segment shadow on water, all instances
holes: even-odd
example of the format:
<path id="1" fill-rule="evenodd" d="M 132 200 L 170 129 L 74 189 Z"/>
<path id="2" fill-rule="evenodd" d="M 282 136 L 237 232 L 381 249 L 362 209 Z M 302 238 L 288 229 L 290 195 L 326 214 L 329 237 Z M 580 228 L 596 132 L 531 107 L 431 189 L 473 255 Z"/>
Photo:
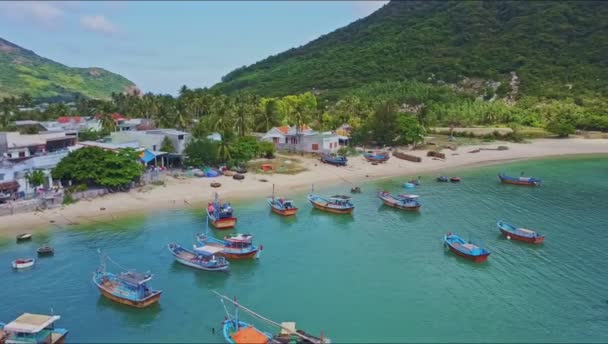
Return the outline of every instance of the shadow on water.
<path id="1" fill-rule="evenodd" d="M 329 220 L 336 224 L 346 224 L 354 222 L 355 218 L 354 219 L 354 214 L 335 214 L 327 212 L 315 208 L 311 208 L 309 214 L 313 218 L 315 217 L 323 219 Z"/>
<path id="2" fill-rule="evenodd" d="M 119 314 L 123 315 L 127 323 L 134 325 L 150 324 L 157 318 L 162 309 L 162 295 L 160 301 L 143 309 L 141 309 L 126 305 L 110 300 L 100 294 L 96 305 L 99 310 L 110 310 Z"/>

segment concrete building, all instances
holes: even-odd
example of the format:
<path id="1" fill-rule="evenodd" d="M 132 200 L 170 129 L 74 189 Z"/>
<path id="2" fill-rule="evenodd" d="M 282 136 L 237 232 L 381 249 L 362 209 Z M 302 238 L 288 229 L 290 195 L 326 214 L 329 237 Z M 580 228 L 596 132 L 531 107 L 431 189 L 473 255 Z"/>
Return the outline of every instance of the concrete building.
<path id="1" fill-rule="evenodd" d="M 297 133 L 294 127 L 285 126 L 281 127 L 275 127 L 269 130 L 261 139 L 263 141 L 272 142 L 278 150 L 285 150 L 301 152 L 322 153 L 332 153 L 338 151 L 340 144 L 340 137 L 334 133 L 330 132 L 326 133 L 319 133 L 304 124 Z"/>

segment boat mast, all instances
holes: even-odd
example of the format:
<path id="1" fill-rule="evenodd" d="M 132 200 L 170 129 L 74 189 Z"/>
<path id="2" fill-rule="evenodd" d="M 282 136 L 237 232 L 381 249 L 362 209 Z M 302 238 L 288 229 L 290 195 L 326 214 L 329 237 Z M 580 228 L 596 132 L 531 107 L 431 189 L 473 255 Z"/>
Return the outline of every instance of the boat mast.
<path id="1" fill-rule="evenodd" d="M 275 200 L 275 185 L 273 184 L 272 198 L 273 204 Z"/>
<path id="2" fill-rule="evenodd" d="M 245 311 L 253 316 L 258 318 L 269 323 L 297 336 L 310 342 L 316 344 L 320 344 L 324 343 L 324 342 L 301 334 L 297 332 L 292 333 L 290 329 L 284 327 L 280 324 L 273 321 L 247 308 L 240 304 L 236 300 L 233 300 L 213 290 L 212 292 L 221 298 L 226 300 L 232 303 L 237 309 L 241 308 Z M 237 325 L 238 323 L 238 317 L 237 319 Z"/>

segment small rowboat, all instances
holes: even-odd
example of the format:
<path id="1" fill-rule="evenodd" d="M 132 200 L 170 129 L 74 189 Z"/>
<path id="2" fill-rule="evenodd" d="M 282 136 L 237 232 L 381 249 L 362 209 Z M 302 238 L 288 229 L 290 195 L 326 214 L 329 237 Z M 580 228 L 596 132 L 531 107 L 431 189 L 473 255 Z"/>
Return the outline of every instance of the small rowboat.
<path id="1" fill-rule="evenodd" d="M 378 152 L 374 152 L 364 153 L 363 155 L 366 160 L 370 162 L 372 162 L 381 163 L 386 161 L 389 160 L 390 156 L 388 153 L 380 151 L 376 151 Z"/>
<path id="2" fill-rule="evenodd" d="M 344 156 L 332 156 L 327 154 L 323 154 L 321 157 L 321 162 L 337 166 L 346 166 L 348 159 Z"/>
<path id="3" fill-rule="evenodd" d="M 395 197 L 390 192 L 384 191 L 380 191 L 377 195 L 383 202 L 387 206 L 395 208 L 404 210 L 417 211 L 420 209 L 421 205 L 418 200 L 419 196 L 406 194 L 401 194 Z"/>
<path id="4" fill-rule="evenodd" d="M 194 250 L 198 252 L 200 251 L 209 252 L 213 250 L 209 247 L 215 248 L 219 248 L 218 255 L 222 256 L 228 259 L 240 260 L 244 259 L 259 258 L 259 253 L 263 250 L 262 246 L 258 247 L 253 244 L 253 236 L 249 234 L 237 234 L 224 237 L 224 240 L 217 239 L 206 234 L 196 234 L 196 240 L 202 246 L 195 246 Z"/>
<path id="5" fill-rule="evenodd" d="M 339 214 L 351 214 L 355 207 L 350 201 L 351 197 L 347 196 L 340 195 L 336 195 L 329 197 L 324 197 L 310 193 L 307 198 L 314 208 L 324 211 Z"/>
<path id="6" fill-rule="evenodd" d="M 498 221 L 497 226 L 501 233 L 509 239 L 513 238 L 512 239 L 529 243 L 538 244 L 544 242 L 545 236 L 531 230 L 523 228 L 519 228 L 507 223 L 503 221 Z"/>
<path id="7" fill-rule="evenodd" d="M 449 181 L 449 177 L 445 176 L 439 176 L 438 178 L 437 176 L 437 181 L 440 182 L 447 182 Z"/>
<path id="8" fill-rule="evenodd" d="M 55 327 L 54 323 L 62 317 L 55 315 L 48 315 L 25 313 L 16 319 L 7 324 L 0 322 L 0 343 L 13 344 L 41 343 L 50 344 L 63 344 L 69 332 L 67 329 Z"/>
<path id="9" fill-rule="evenodd" d="M 19 258 L 21 259 L 17 259 L 12 262 L 12 267 L 15 269 L 24 269 L 32 267 L 35 263 L 35 259 L 33 258 Z"/>
<path id="10" fill-rule="evenodd" d="M 476 263 L 485 262 L 490 254 L 491 253 L 487 250 L 464 240 L 460 237 L 456 235 L 451 233 L 447 233 L 444 237 L 444 245 L 457 255 L 465 258 L 471 260 Z"/>
<path id="11" fill-rule="evenodd" d="M 298 209 L 295 205 L 293 200 L 280 197 L 276 198 L 274 192 L 274 184 L 273 186 L 273 191 L 272 196 L 267 198 L 267 201 L 271 208 L 271 211 L 277 214 L 284 216 L 292 216 L 296 214 Z"/>
<path id="12" fill-rule="evenodd" d="M 32 239 L 32 235 L 29 233 L 25 233 L 17 235 L 16 240 L 17 242 L 21 242 L 30 240 Z"/>
<path id="13" fill-rule="evenodd" d="M 539 186 L 542 184 L 542 180 L 537 178 L 520 176 L 522 177 L 512 177 L 508 176 L 502 172 L 498 174 L 498 178 L 501 183 L 508 184 L 528 186 Z"/>
<path id="14" fill-rule="evenodd" d="M 450 182 L 455 183 L 455 182 L 459 182 L 461 181 L 460 177 L 450 177 Z"/>
<path id="15" fill-rule="evenodd" d="M 217 257 L 215 256 L 223 250 L 220 248 L 206 248 L 195 253 L 184 248 L 178 244 L 171 243 L 168 244 L 168 248 L 178 262 L 187 266 L 202 270 L 211 271 L 227 271 L 229 268 L 229 264 L 224 257 Z"/>
<path id="16" fill-rule="evenodd" d="M 360 193 L 362 192 L 360 187 L 356 186 L 358 187 L 355 187 L 351 188 L 351 193 Z"/>
<path id="17" fill-rule="evenodd" d="M 228 229 L 233 228 L 236 224 L 237 218 L 233 216 L 233 209 L 229 203 L 221 203 L 218 199 L 218 195 L 219 194 L 215 193 L 215 198 L 213 202 L 208 203 L 207 209 L 208 221 L 217 229 Z"/>
<path id="18" fill-rule="evenodd" d="M 38 256 L 50 256 L 54 255 L 54 249 L 51 247 L 47 245 L 45 245 L 37 249 L 37 252 Z"/>

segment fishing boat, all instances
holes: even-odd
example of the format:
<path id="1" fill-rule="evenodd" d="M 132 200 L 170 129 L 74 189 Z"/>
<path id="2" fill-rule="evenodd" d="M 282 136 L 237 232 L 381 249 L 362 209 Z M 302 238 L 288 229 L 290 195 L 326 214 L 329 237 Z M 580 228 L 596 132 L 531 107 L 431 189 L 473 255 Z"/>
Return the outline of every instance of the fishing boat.
<path id="1" fill-rule="evenodd" d="M 498 174 L 498 177 L 499 181 L 505 184 L 521 185 L 526 186 L 539 186 L 542 184 L 542 180 L 537 178 L 520 176 L 521 177 L 514 177 L 508 176 L 504 173 L 502 172 Z"/>
<path id="2" fill-rule="evenodd" d="M 344 156 L 334 156 L 327 154 L 323 154 L 321 157 L 321 162 L 337 166 L 346 166 L 348 159 Z"/>
<path id="3" fill-rule="evenodd" d="M 24 313 L 16 319 L 7 324 L 0 322 L 0 343 L 5 344 L 32 344 L 36 343 L 55 344 L 63 344 L 68 334 L 68 330 L 64 328 L 58 328 L 54 327 L 54 323 L 62 317 L 55 315 L 47 315 Z"/>
<path id="4" fill-rule="evenodd" d="M 401 194 L 397 196 L 393 196 L 390 192 L 384 191 L 380 191 L 377 195 L 383 202 L 387 206 L 403 210 L 418 211 L 422 205 L 418 202 L 419 195 Z"/>
<path id="5" fill-rule="evenodd" d="M 455 183 L 460 182 L 461 180 L 461 178 L 459 177 L 450 177 L 450 182 Z"/>
<path id="6" fill-rule="evenodd" d="M 226 317 L 222 324 L 222 333 L 226 342 L 232 344 L 249 344 L 253 343 L 258 344 L 330 344 L 331 340 L 322 336 L 316 337 L 309 334 L 304 331 L 296 329 L 296 322 L 287 322 L 277 323 L 245 307 L 236 301 L 218 293 L 213 291 L 219 297 L 226 311 Z M 279 328 L 279 333 L 274 335 L 256 328 L 253 324 L 243 321 L 239 319 L 239 309 L 256 318 L 268 324 Z M 235 306 L 235 310 L 234 315 L 229 314 L 223 301 L 227 301 Z"/>
<path id="7" fill-rule="evenodd" d="M 197 269 L 209 271 L 227 271 L 229 268 L 229 262 L 223 257 L 216 257 L 222 250 L 222 248 L 216 247 L 207 247 L 196 252 L 189 251 L 178 244 L 171 243 L 167 245 L 169 250 L 172 253 L 177 261 L 182 264 Z"/>
<path id="8" fill-rule="evenodd" d="M 501 233 L 506 236 L 507 239 L 512 239 L 529 243 L 538 244 L 544 242 L 545 236 L 531 230 L 514 226 L 503 221 L 498 221 L 497 226 Z"/>
<path id="9" fill-rule="evenodd" d="M 370 162 L 374 162 L 379 163 L 389 160 L 390 156 L 387 152 L 377 151 L 376 152 L 372 152 L 364 153 L 363 155 L 366 160 Z"/>
<path id="10" fill-rule="evenodd" d="M 54 255 L 54 249 L 51 247 L 47 245 L 43 245 L 37 249 L 37 252 L 38 256 L 50 256 Z"/>
<path id="11" fill-rule="evenodd" d="M 440 182 L 447 182 L 449 181 L 449 177 L 447 176 L 439 176 L 438 178 L 437 176 L 437 181 Z"/>
<path id="12" fill-rule="evenodd" d="M 127 271 L 116 274 L 106 271 L 105 259 L 110 259 L 101 253 L 101 266 L 94 272 L 92 280 L 104 297 L 122 304 L 138 308 L 144 308 L 149 306 L 158 302 L 163 291 L 149 289 L 148 282 L 152 279 L 153 275 L 149 273 L 141 273 L 134 271 Z"/>
<path id="13" fill-rule="evenodd" d="M 215 198 L 213 202 L 209 202 L 207 208 L 208 221 L 217 229 L 228 229 L 233 228 L 236 224 L 237 218 L 233 216 L 233 209 L 229 202 L 222 203 L 219 201 L 217 192 L 215 194 Z"/>
<path id="14" fill-rule="evenodd" d="M 22 258 L 12 261 L 12 267 L 15 269 L 24 269 L 29 268 L 35 265 L 35 261 L 37 261 L 33 258 Z"/>
<path id="15" fill-rule="evenodd" d="M 253 236 L 249 234 L 238 234 L 226 236 L 223 240 L 218 239 L 211 236 L 207 233 L 203 234 L 196 234 L 196 240 L 202 246 L 195 246 L 194 250 L 198 252 L 201 251 L 208 252 L 212 251 L 212 248 L 219 248 L 218 255 L 222 256 L 228 259 L 233 259 L 238 260 L 245 259 L 258 258 L 263 248 L 262 246 L 258 247 L 253 244 Z"/>
<path id="16" fill-rule="evenodd" d="M 324 211 L 339 214 L 351 214 L 355 207 L 351 201 L 351 197 L 342 195 L 336 195 L 329 197 L 324 197 L 311 193 L 307 197 L 310 202 L 314 208 Z"/>
<path id="17" fill-rule="evenodd" d="M 292 216 L 296 214 L 298 209 L 295 205 L 293 200 L 280 197 L 275 197 L 274 184 L 273 185 L 273 191 L 272 196 L 267 198 L 267 201 L 271 208 L 271 211 L 277 214 L 284 216 Z"/>
<path id="18" fill-rule="evenodd" d="M 29 233 L 24 233 L 16 236 L 16 241 L 19 242 L 28 241 L 32 239 L 32 235 Z"/>
<path id="19" fill-rule="evenodd" d="M 467 242 L 457 235 L 452 233 L 447 233 L 444 237 L 444 245 L 450 249 L 455 254 L 465 258 L 471 260 L 476 263 L 485 262 L 490 254 L 491 253 L 487 250 L 471 243 Z"/>

